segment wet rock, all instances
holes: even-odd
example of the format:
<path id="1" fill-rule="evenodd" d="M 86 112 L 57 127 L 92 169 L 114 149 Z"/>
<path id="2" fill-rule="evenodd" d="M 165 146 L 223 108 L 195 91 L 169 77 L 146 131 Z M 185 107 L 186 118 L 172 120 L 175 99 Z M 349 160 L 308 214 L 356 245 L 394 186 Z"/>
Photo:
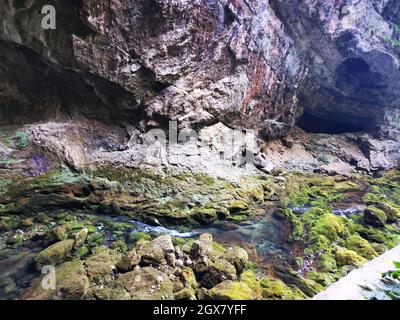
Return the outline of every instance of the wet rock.
<path id="1" fill-rule="evenodd" d="M 116 267 L 117 263 L 122 259 L 122 255 L 118 251 L 110 249 L 106 247 L 98 247 L 94 249 L 92 256 L 91 255 L 84 261 L 89 279 L 96 281 L 101 281 L 104 277 L 108 276 L 112 276 Z"/>
<path id="2" fill-rule="evenodd" d="M 112 287 L 106 286 L 106 287 L 102 285 L 100 286 L 95 286 L 91 288 L 90 289 L 90 293 L 88 294 L 92 295 L 95 299 L 102 300 L 130 300 L 130 296 L 128 292 L 120 285 L 117 283 L 113 283 Z"/>
<path id="3" fill-rule="evenodd" d="M 89 229 L 85 228 L 74 234 L 74 248 L 76 249 L 82 246 L 85 242 L 87 238 L 88 234 L 88 230 Z"/>
<path id="4" fill-rule="evenodd" d="M 218 219 L 217 212 L 215 209 L 209 208 L 203 208 L 199 209 L 196 209 L 193 214 L 193 218 L 200 223 L 203 224 L 207 225 L 212 223 Z"/>
<path id="5" fill-rule="evenodd" d="M 158 246 L 162 249 L 164 253 L 170 253 L 174 252 L 174 246 L 172 242 L 172 239 L 170 235 L 165 235 L 158 237 L 152 241 L 152 243 L 154 246 Z"/>
<path id="6" fill-rule="evenodd" d="M 213 287 L 219 283 L 228 280 L 236 280 L 237 276 L 236 269 L 232 264 L 227 261 L 222 259 L 218 259 L 209 266 L 205 270 L 201 278 L 200 284 L 201 286 L 209 289 Z"/>
<path id="7" fill-rule="evenodd" d="M 309 279 L 305 279 L 296 272 L 288 268 L 280 266 L 275 266 L 275 270 L 281 279 L 287 284 L 294 285 L 304 292 L 307 296 L 311 297 L 323 290 L 323 287 L 317 283 Z"/>
<path id="8" fill-rule="evenodd" d="M 42 266 L 47 265 L 54 265 L 58 264 L 69 254 L 72 249 L 74 244 L 74 240 L 68 239 L 69 240 L 64 240 L 56 243 L 47 248 L 39 253 L 35 259 L 38 268 L 41 269 Z"/>
<path id="9" fill-rule="evenodd" d="M 44 278 L 38 278 L 33 282 L 31 287 L 24 292 L 21 297 L 22 299 L 37 300 L 55 299 L 74 300 L 81 300 L 85 298 L 89 288 L 89 280 L 86 274 L 83 262 L 79 260 L 74 260 L 72 261 L 66 262 L 56 267 L 56 287 L 55 288 L 44 289 L 43 284 L 49 285 Z"/>
<path id="10" fill-rule="evenodd" d="M 120 275 L 118 280 L 128 292 L 133 300 L 170 300 L 174 299 L 173 290 L 173 284 L 169 278 L 163 273 L 151 267 L 145 267 L 134 271 Z"/>
<path id="11" fill-rule="evenodd" d="M 130 250 L 117 264 L 117 268 L 122 271 L 125 272 L 130 271 L 136 266 L 140 263 L 141 259 L 140 253 L 139 255 L 136 250 Z"/>
<path id="12" fill-rule="evenodd" d="M 352 250 L 350 250 L 336 246 L 335 249 L 335 255 L 338 265 L 343 266 L 347 265 L 359 267 L 368 261 L 362 257 Z"/>
<path id="13" fill-rule="evenodd" d="M 227 261 L 234 265 L 236 269 L 239 274 L 243 271 L 248 261 L 248 256 L 247 252 L 243 248 L 237 247 L 228 247 L 225 252 L 224 257 Z"/>
<path id="14" fill-rule="evenodd" d="M 364 216 L 364 220 L 367 224 L 378 227 L 384 227 L 387 221 L 387 216 L 385 212 L 373 206 L 370 206 L 365 209 Z"/>
<path id="15" fill-rule="evenodd" d="M 164 259 L 164 252 L 162 248 L 154 243 L 155 242 L 145 242 L 138 246 L 137 251 L 141 256 L 141 264 L 146 265 L 157 265 L 161 264 Z"/>
<path id="16" fill-rule="evenodd" d="M 192 245 L 190 252 L 190 256 L 193 260 L 194 259 L 202 258 L 210 254 L 212 250 L 212 247 L 213 239 L 211 234 L 202 234 L 199 238 L 199 239 L 195 241 Z"/>

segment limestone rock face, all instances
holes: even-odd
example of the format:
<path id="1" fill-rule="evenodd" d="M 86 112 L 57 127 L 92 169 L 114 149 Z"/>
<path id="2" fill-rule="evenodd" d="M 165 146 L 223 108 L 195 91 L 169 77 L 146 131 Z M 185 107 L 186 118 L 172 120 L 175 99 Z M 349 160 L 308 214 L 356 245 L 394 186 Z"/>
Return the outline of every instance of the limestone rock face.
<path id="1" fill-rule="evenodd" d="M 399 58 L 400 48 L 394 41 L 399 35 L 396 27 L 400 22 L 397 0 L 363 0 L 359 1 L 333 0 L 280 1 L 276 0 L 272 2 L 276 13 L 284 24 L 288 32 L 294 39 L 296 47 L 308 69 L 308 75 L 302 90 L 302 104 L 306 112 L 323 119 L 355 126 L 360 130 L 385 124 L 391 119 L 395 119 L 399 112 L 400 86 Z"/>
<path id="2" fill-rule="evenodd" d="M 181 127 L 221 122 L 237 127 L 257 128 L 267 136 L 278 136 L 288 131 L 294 123 L 297 110 L 298 83 L 304 78 L 304 70 L 292 40 L 286 33 L 282 23 L 276 16 L 267 0 L 243 1 L 132 0 L 126 1 L 85 0 L 66 5 L 61 1 L 54 1 L 58 17 L 56 30 L 43 30 L 41 26 L 43 1 L 26 1 L 18 5 L 8 2 L 1 8 L 4 22 L 0 28 L 1 64 L 1 77 L 5 80 L 0 90 L 2 96 L 1 119 L 6 122 L 19 122 L 25 119 L 59 118 L 68 113 L 77 113 L 101 119 L 132 122 L 143 119 L 148 120 L 170 119 L 179 120 Z M 14 110 L 19 110 L 23 117 L 14 118 Z M 27 78 L 14 77 L 16 70 L 18 74 L 27 74 Z M 36 83 L 35 87 L 29 88 L 30 83 Z"/>
<path id="3" fill-rule="evenodd" d="M 33 1 L 7 1 L 1 6 L 0 47 L 0 123 L 30 123 L 42 119 L 63 120 L 78 115 L 118 124 L 133 123 L 143 129 L 162 126 L 169 120 L 177 120 L 180 127 L 197 127 L 220 122 L 233 128 L 256 129 L 263 137 L 272 138 L 286 136 L 303 110 L 318 118 L 346 124 L 362 131 L 395 124 L 399 114 L 400 96 L 399 47 L 396 41 L 400 35 L 395 25 L 400 23 L 397 0 L 306 0 L 301 2 L 277 0 L 114 0 L 52 1 L 57 13 L 57 29 L 44 31 L 41 23 L 44 16 L 41 11 L 47 0 Z M 83 161 L 74 152 L 70 156 L 77 167 Z M 386 159 L 379 157 L 374 165 L 381 167 L 387 166 Z"/>

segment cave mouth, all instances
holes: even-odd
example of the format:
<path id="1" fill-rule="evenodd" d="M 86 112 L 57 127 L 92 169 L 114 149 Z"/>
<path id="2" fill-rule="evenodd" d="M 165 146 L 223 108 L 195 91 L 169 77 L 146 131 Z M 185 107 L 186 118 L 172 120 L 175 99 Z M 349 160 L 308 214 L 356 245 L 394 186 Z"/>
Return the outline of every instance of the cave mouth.
<path id="1" fill-rule="evenodd" d="M 343 123 L 338 121 L 327 120 L 313 115 L 305 111 L 302 116 L 298 119 L 297 125 L 305 131 L 309 133 L 315 133 L 336 134 L 367 131 L 365 127 L 357 125 L 352 125 L 347 123 Z"/>

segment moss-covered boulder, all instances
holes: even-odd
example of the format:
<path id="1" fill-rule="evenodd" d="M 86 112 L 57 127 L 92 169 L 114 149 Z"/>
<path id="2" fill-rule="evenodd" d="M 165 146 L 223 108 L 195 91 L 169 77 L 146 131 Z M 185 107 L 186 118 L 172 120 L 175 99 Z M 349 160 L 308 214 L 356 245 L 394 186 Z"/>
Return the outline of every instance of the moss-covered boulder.
<path id="1" fill-rule="evenodd" d="M 308 231 L 310 237 L 322 235 L 331 241 L 335 241 L 339 238 L 343 238 L 347 237 L 350 233 L 346 225 L 344 218 L 335 215 L 326 210 L 314 208 L 307 212 L 301 217 L 301 221 L 305 224 Z"/>
<path id="2" fill-rule="evenodd" d="M 50 246 L 39 253 L 35 259 L 36 264 L 37 268 L 41 269 L 45 265 L 56 265 L 62 262 L 65 257 L 70 253 L 72 249 L 74 244 L 74 240 L 68 239 L 56 243 Z"/>
<path id="3" fill-rule="evenodd" d="M 73 238 L 74 236 L 74 248 L 76 248 L 76 249 L 84 245 L 85 242 L 88 236 L 88 228 L 84 228 L 79 231 L 75 233 L 74 232 Z"/>
<path id="4" fill-rule="evenodd" d="M 210 224 L 214 222 L 218 219 L 217 210 L 212 208 L 198 208 L 193 211 L 193 218 L 200 223 L 206 225 Z"/>
<path id="5" fill-rule="evenodd" d="M 86 299 L 90 283 L 89 282 L 83 262 L 79 260 L 73 260 L 57 266 L 55 270 L 55 286 L 52 288 L 51 278 L 51 274 L 46 274 L 42 277 L 40 277 L 33 281 L 31 287 L 24 292 L 21 297 L 22 299 L 37 300 L 57 300 L 61 299 L 66 300 L 79 300 Z"/>
<path id="6" fill-rule="evenodd" d="M 355 251 L 344 248 L 337 246 L 336 245 L 334 249 L 335 255 L 336 260 L 338 264 L 338 265 L 342 266 L 349 265 L 358 267 L 362 265 L 368 261 L 356 252 Z"/>
<path id="7" fill-rule="evenodd" d="M 252 300 L 256 299 L 256 295 L 249 287 L 246 283 L 227 280 L 217 285 L 211 289 L 207 290 L 203 288 L 199 291 L 199 298 L 202 300 Z"/>
<path id="8" fill-rule="evenodd" d="M 137 270 L 120 275 L 118 280 L 128 292 L 132 300 L 174 300 L 173 289 L 173 283 L 165 274 L 152 267 L 145 267 Z"/>
<path id="9" fill-rule="evenodd" d="M 130 251 L 125 255 L 123 257 L 117 264 L 117 268 L 123 272 L 131 271 L 132 269 L 140 263 L 141 259 L 140 253 L 139 255 L 135 249 Z"/>
<path id="10" fill-rule="evenodd" d="M 63 226 L 58 226 L 49 230 L 46 235 L 46 240 L 51 243 L 53 243 L 61 241 L 67 239 L 68 237 L 66 230 L 67 229 Z"/>
<path id="11" fill-rule="evenodd" d="M 214 262 L 208 266 L 202 274 L 200 283 L 202 287 L 208 288 L 208 289 L 213 287 L 219 283 L 228 280 L 237 280 L 237 275 L 235 267 L 227 261 L 223 259 L 219 259 Z"/>
<path id="12" fill-rule="evenodd" d="M 267 277 L 261 281 L 261 295 L 263 299 L 272 300 L 293 300 L 304 299 L 305 296 L 300 290 L 291 288 L 281 281 L 276 279 L 270 279 Z"/>
<path id="13" fill-rule="evenodd" d="M 361 256 L 369 260 L 374 258 L 378 256 L 378 253 L 377 253 L 369 242 L 358 235 L 354 234 L 347 239 L 345 245 L 346 243 L 346 248 L 352 250 L 356 252 Z"/>
<path id="14" fill-rule="evenodd" d="M 320 255 L 317 260 L 317 265 L 320 270 L 324 272 L 330 272 L 335 273 L 337 270 L 337 263 L 335 258 L 332 254 L 328 253 L 324 253 Z"/>
<path id="15" fill-rule="evenodd" d="M 233 265 L 234 265 L 239 275 L 242 272 L 246 265 L 248 261 L 248 255 L 246 251 L 242 248 L 235 246 L 231 247 L 228 247 L 225 251 L 224 255 L 224 259 L 231 263 Z"/>
<path id="16" fill-rule="evenodd" d="M 90 279 L 94 281 L 101 281 L 105 277 L 112 274 L 115 269 L 117 264 L 122 258 L 121 253 L 116 250 L 113 250 L 106 247 L 98 247 L 93 250 L 93 254 L 88 257 L 85 261 L 85 265 L 87 270 L 87 274 Z"/>
<path id="17" fill-rule="evenodd" d="M 387 221 L 387 217 L 386 213 L 382 210 L 374 206 L 370 206 L 365 209 L 364 216 L 364 220 L 367 224 L 378 227 L 384 227 Z"/>

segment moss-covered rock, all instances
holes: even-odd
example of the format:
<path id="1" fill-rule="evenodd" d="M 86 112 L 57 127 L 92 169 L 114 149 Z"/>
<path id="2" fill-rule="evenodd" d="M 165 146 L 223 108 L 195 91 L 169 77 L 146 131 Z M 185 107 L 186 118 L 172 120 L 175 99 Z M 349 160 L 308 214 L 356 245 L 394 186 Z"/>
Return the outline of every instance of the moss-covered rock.
<path id="1" fill-rule="evenodd" d="M 378 227 L 384 227 L 387 221 L 387 217 L 386 213 L 382 210 L 374 206 L 370 206 L 365 209 L 364 216 L 364 220 L 367 224 Z"/>
<path id="2" fill-rule="evenodd" d="M 83 246 L 81 247 L 75 251 L 74 256 L 77 258 L 81 258 L 85 256 L 89 253 L 89 250 L 87 246 Z"/>
<path id="3" fill-rule="evenodd" d="M 209 290 L 202 288 L 199 293 L 199 298 L 202 300 L 252 300 L 256 299 L 256 295 L 249 287 L 246 283 L 228 280 L 221 283 Z"/>
<path id="4" fill-rule="evenodd" d="M 338 264 L 338 265 L 342 266 L 349 265 L 358 267 L 362 265 L 368 261 L 356 252 L 352 250 L 348 250 L 348 249 L 337 246 L 336 245 L 334 249 L 335 251 L 335 257 Z"/>
<path id="5" fill-rule="evenodd" d="M 58 226 L 49 230 L 46 235 L 46 240 L 51 243 L 52 243 L 64 240 L 68 238 L 67 231 L 66 233 L 66 228 L 63 226 Z"/>
<path id="6" fill-rule="evenodd" d="M 84 245 L 85 242 L 88 236 L 88 229 L 86 228 L 84 228 L 79 231 L 73 234 L 74 242 L 74 248 L 78 248 Z"/>
<path id="7" fill-rule="evenodd" d="M 87 274 L 90 279 L 97 282 L 101 280 L 108 275 L 112 275 L 115 269 L 117 264 L 122 258 L 121 253 L 116 250 L 113 250 L 106 247 L 98 247 L 94 249 L 93 254 L 88 257 L 84 262 L 87 270 Z"/>
<path id="8" fill-rule="evenodd" d="M 235 246 L 231 247 L 229 247 L 223 252 L 224 256 L 224 260 L 225 259 L 233 265 L 234 265 L 239 275 L 242 272 L 246 265 L 248 261 L 248 255 L 246 251 L 242 248 Z"/>
<path id="9" fill-rule="evenodd" d="M 317 265 L 320 270 L 324 272 L 328 272 L 335 273 L 337 270 L 337 265 L 335 257 L 332 254 L 328 253 L 324 253 L 320 255 L 317 260 Z"/>
<path id="10" fill-rule="evenodd" d="M 234 266 L 230 263 L 223 259 L 218 259 L 206 267 L 204 272 L 202 275 L 200 285 L 208 289 L 213 287 L 219 283 L 228 280 L 236 280 L 237 276 L 236 270 Z"/>
<path id="11" fill-rule="evenodd" d="M 262 289 L 261 284 L 257 277 L 253 271 L 249 269 L 250 270 L 245 270 L 240 276 L 240 281 L 248 285 L 251 290 L 260 298 L 261 296 L 261 291 Z"/>
<path id="12" fill-rule="evenodd" d="M 346 225 L 344 218 L 335 215 L 325 210 L 314 208 L 304 214 L 301 219 L 305 224 L 307 229 L 310 236 L 313 237 L 321 235 L 325 236 L 328 240 L 334 241 L 340 238 L 345 238 L 350 235 L 350 233 Z"/>
<path id="13" fill-rule="evenodd" d="M 291 288 L 286 285 L 281 281 L 276 279 L 270 279 L 267 277 L 261 281 L 261 288 L 262 286 L 261 294 L 263 299 L 272 300 L 293 300 L 304 299 L 305 296 L 300 290 Z"/>
<path id="14" fill-rule="evenodd" d="M 82 261 L 76 259 L 68 262 L 63 263 L 57 266 L 55 270 L 56 279 L 55 287 L 52 286 L 51 279 L 48 274 L 46 274 L 34 280 L 30 288 L 27 289 L 21 296 L 22 299 L 37 300 L 57 300 L 61 299 L 66 300 L 80 300 L 85 299 L 89 288 L 89 281 Z"/>
<path id="15" fill-rule="evenodd" d="M 173 284 L 166 274 L 163 273 L 152 267 L 146 267 L 120 275 L 118 280 L 128 292 L 132 300 L 170 300 L 174 299 L 173 290 Z"/>
<path id="16" fill-rule="evenodd" d="M 122 271 L 125 272 L 130 271 L 136 266 L 140 263 L 141 258 L 140 253 L 139 255 L 135 249 L 130 251 L 125 255 L 123 257 L 117 264 L 117 268 Z"/>
<path id="17" fill-rule="evenodd" d="M 356 252 L 361 256 L 367 259 L 372 259 L 378 256 L 378 254 L 374 249 L 370 243 L 358 235 L 354 235 L 350 236 L 346 241 L 346 248 L 352 250 Z"/>
<path id="18" fill-rule="evenodd" d="M 70 253 L 72 249 L 74 244 L 74 240 L 68 239 L 56 243 L 50 246 L 39 253 L 35 259 L 38 268 L 41 269 L 45 265 L 54 265 L 58 264 L 63 261 L 64 258 Z"/>

